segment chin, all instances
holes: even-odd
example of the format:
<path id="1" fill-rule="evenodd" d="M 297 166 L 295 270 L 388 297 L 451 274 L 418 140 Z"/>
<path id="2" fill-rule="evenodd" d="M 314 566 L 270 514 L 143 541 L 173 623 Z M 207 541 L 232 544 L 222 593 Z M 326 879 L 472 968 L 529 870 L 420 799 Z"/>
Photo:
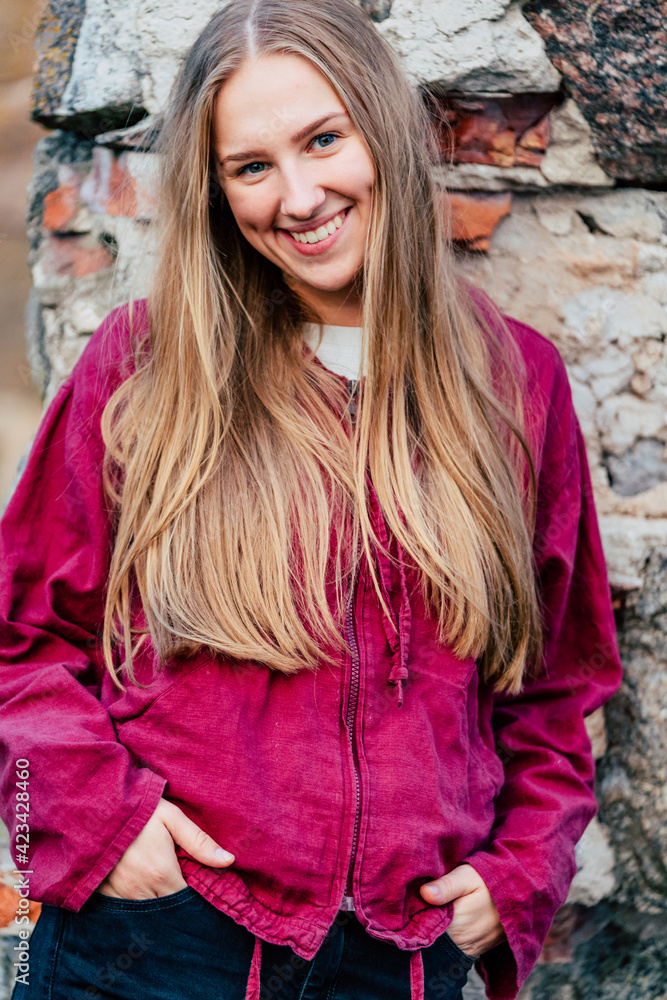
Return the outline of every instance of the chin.
<path id="1" fill-rule="evenodd" d="M 356 271 L 347 271 L 340 276 L 324 277 L 317 278 L 311 275 L 304 275 L 301 279 L 303 283 L 308 285 L 321 291 L 335 292 L 344 290 L 351 285 L 354 279 Z"/>

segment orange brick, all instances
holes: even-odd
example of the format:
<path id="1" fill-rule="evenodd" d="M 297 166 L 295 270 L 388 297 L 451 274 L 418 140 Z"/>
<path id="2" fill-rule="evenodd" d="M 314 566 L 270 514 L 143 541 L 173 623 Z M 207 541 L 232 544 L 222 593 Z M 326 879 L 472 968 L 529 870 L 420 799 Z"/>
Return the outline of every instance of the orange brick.
<path id="1" fill-rule="evenodd" d="M 47 231 L 66 231 L 70 228 L 79 208 L 79 185 L 74 182 L 62 184 L 55 190 L 48 193 L 44 199 L 43 225 Z"/>
<path id="2" fill-rule="evenodd" d="M 501 219 L 511 212 L 511 194 L 507 192 L 496 194 L 464 194 L 460 192 L 449 192 L 449 202 L 452 214 L 452 238 L 467 245 L 469 249 L 480 250 L 488 249 L 491 236 Z"/>
<path id="3" fill-rule="evenodd" d="M 520 165 L 539 166 L 543 155 L 549 144 L 551 131 L 549 115 L 545 115 L 536 125 L 529 129 L 519 138 L 515 152 L 515 163 Z"/>
<path id="4" fill-rule="evenodd" d="M 425 100 L 434 120 L 438 144 L 444 160 L 459 163 L 487 163 L 505 167 L 520 164 L 538 165 L 548 144 L 549 136 L 548 113 L 558 102 L 558 93 L 531 93 L 500 97 L 483 97 L 476 95 L 430 93 Z"/>

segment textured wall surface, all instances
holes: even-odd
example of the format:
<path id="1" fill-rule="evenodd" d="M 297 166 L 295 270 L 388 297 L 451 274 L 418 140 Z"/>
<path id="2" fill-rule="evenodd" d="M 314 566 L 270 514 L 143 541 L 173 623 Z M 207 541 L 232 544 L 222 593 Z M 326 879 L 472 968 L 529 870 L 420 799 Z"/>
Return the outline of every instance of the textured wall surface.
<path id="1" fill-rule="evenodd" d="M 28 248 L 25 227 L 27 188 L 31 173 L 32 150 L 44 131 L 29 119 L 30 94 L 32 85 L 33 39 L 39 17 L 38 0 L 23 0 L 19 7 L 14 0 L 0 0 L 0 314 L 2 321 L 0 328 L 0 504 L 9 491 L 15 477 L 17 465 L 38 423 L 41 411 L 41 402 L 26 361 L 24 310 L 31 284 L 31 276 L 27 261 Z"/>
<path id="2" fill-rule="evenodd" d="M 622 690 L 588 725 L 598 767 L 599 813 L 577 847 L 579 872 L 521 1000 L 664 1000 L 667 980 L 667 853 L 665 779 L 667 695 L 667 212 L 664 96 L 667 85 L 664 3 L 573 0 L 358 0 L 400 56 L 411 80 L 450 124 L 441 136 L 443 160 L 437 177 L 450 193 L 462 268 L 508 312 L 528 322 L 554 341 L 565 359 L 586 440 L 626 666 Z M 41 142 L 36 155 L 29 215 L 34 290 L 28 314 L 33 373 L 48 402 L 103 317 L 135 288 L 155 207 L 152 191 L 154 154 L 141 150 L 141 123 L 162 110 L 178 61 L 220 0 L 202 0 L 190 6 L 170 0 L 50 0 L 39 33 L 33 118 L 56 130 Z M 466 996 L 483 996 L 473 979 Z M 594 673 L 597 653 L 582 669 Z"/>
<path id="3" fill-rule="evenodd" d="M 528 0 L 523 13 L 546 41 L 547 52 L 555 67 L 564 74 L 568 86 L 593 130 L 594 142 L 605 170 L 612 176 L 628 180 L 664 181 L 667 158 L 667 118 L 665 114 L 665 63 L 667 48 L 667 4 L 662 0 L 606 0 L 602 3 L 585 0 L 558 2 L 551 0 Z"/>

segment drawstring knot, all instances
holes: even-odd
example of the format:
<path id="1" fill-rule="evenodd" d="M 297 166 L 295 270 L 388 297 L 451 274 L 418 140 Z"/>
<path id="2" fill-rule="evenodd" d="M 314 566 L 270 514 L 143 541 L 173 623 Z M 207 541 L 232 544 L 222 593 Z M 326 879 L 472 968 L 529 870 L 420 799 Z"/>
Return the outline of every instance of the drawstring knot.
<path id="1" fill-rule="evenodd" d="M 403 696 L 402 681 L 408 679 L 408 671 L 407 667 L 400 663 L 400 659 L 393 662 L 392 668 L 388 677 L 388 683 L 396 684 L 396 688 L 398 696 L 397 704 L 398 708 L 402 706 Z"/>

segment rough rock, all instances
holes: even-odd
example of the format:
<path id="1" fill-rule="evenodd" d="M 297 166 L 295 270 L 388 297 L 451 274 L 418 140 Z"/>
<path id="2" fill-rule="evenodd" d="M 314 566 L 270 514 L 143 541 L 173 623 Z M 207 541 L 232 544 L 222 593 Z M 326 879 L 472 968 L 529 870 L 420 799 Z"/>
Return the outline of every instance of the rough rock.
<path id="1" fill-rule="evenodd" d="M 612 487 L 616 492 L 624 496 L 632 496 L 643 492 L 667 480 L 667 458 L 663 442 L 655 438 L 642 438 L 619 456 L 610 456 L 607 461 Z"/>
<path id="2" fill-rule="evenodd" d="M 546 41 L 546 50 L 555 67 L 565 76 L 567 89 L 591 126 L 593 139 L 602 167 L 610 176 L 630 180 L 661 181 L 667 177 L 667 120 L 664 113 L 667 67 L 664 56 L 667 45 L 667 9 L 663 0 L 609 0 L 592 3 L 588 0 L 528 0 L 523 9 L 524 16 Z"/>
<path id="3" fill-rule="evenodd" d="M 657 243 L 667 238 L 667 202 L 663 195 L 639 189 L 617 191 L 610 195 L 603 195 L 582 199 L 577 210 L 596 231 L 622 239 L 627 238 L 649 243 Z"/>
<path id="4" fill-rule="evenodd" d="M 575 102 L 569 99 L 559 108 L 554 109 L 550 116 L 551 140 L 545 156 L 539 165 L 542 174 L 551 184 L 582 186 L 608 186 L 613 184 L 613 180 L 604 172 L 597 160 L 591 137 L 591 129 Z"/>
<path id="5" fill-rule="evenodd" d="M 591 741 L 592 752 L 595 760 L 599 759 L 606 753 L 607 743 L 606 730 L 604 716 L 604 707 L 602 706 L 585 719 L 587 733 Z"/>
<path id="6" fill-rule="evenodd" d="M 408 75 L 415 83 L 424 82 L 437 83 L 441 88 L 471 92 L 515 92 L 556 91 L 560 84 L 560 75 L 547 59 L 541 38 L 523 19 L 519 3 L 508 0 L 471 0 L 467 3 L 457 3 L 452 0 L 433 0 L 428 4 L 405 0 L 394 0 L 390 16 L 377 26 L 399 54 Z"/>
<path id="7" fill-rule="evenodd" d="M 467 274 L 482 284 L 505 310 L 532 325 L 555 342 L 568 366 L 576 409 L 585 432 L 598 505 L 601 513 L 656 518 L 667 518 L 667 489 L 654 459 L 632 467 L 634 486 L 612 461 L 628 455 L 646 439 L 655 440 L 660 448 L 667 446 L 667 317 L 661 280 L 667 261 L 663 227 L 667 208 L 667 193 L 621 190 L 590 195 L 579 192 L 546 191 L 530 195 L 514 193 L 511 215 L 503 219 L 492 237 L 488 258 L 468 258 L 464 264 Z M 641 571 L 615 567 L 619 577 L 637 577 Z"/>
<path id="8" fill-rule="evenodd" d="M 136 29 L 135 3 L 118 3 L 111 0 L 87 0 L 70 67 L 63 67 L 57 77 L 58 85 L 47 104 L 43 103 L 40 89 L 36 90 L 33 117 L 51 128 L 65 127 L 87 135 L 134 123 L 146 114 L 142 104 L 142 73 L 139 56 Z M 42 54 L 38 64 L 38 74 L 48 75 L 54 63 L 58 62 L 58 48 L 55 44 Z M 53 10 L 59 11 L 60 3 L 53 3 Z"/>
<path id="9" fill-rule="evenodd" d="M 392 0 L 358 0 L 359 6 L 370 14 L 372 21 L 380 22 L 386 19 L 390 13 L 392 4 Z"/>
<path id="10" fill-rule="evenodd" d="M 620 290 L 601 285 L 587 290 L 575 299 L 569 300 L 563 304 L 562 313 L 566 323 L 568 334 L 583 344 L 589 345 L 592 340 L 605 342 L 627 350 L 633 348 L 635 343 L 643 339 L 660 339 L 667 330 L 667 314 L 661 304 L 649 296 L 638 294 L 628 294 Z"/>
<path id="11" fill-rule="evenodd" d="M 555 919 L 542 957 L 520 995 L 523 1000 L 552 1000 L 556 997 L 569 997 L 573 1000 L 652 1000 L 663 997 L 667 971 L 667 905 L 667 853 L 665 779 L 665 745 L 664 708 L 667 698 L 665 627 L 667 615 L 667 559 L 664 545 L 667 522 L 663 522 L 661 539 L 656 535 L 644 552 L 643 578 L 628 602 L 620 635 L 621 652 L 626 669 L 622 688 L 605 707 L 609 743 L 598 766 L 597 794 L 601 814 L 590 824 L 576 849 L 578 871 L 566 903 Z"/>
<path id="12" fill-rule="evenodd" d="M 52 0 L 46 6 L 38 27 L 35 41 L 36 59 L 33 92 L 33 118 L 46 124 L 51 124 L 60 104 L 69 79 L 80 30 L 85 14 L 85 0 Z"/>
<path id="13" fill-rule="evenodd" d="M 544 154 L 532 160 L 532 165 L 494 162 L 488 157 L 486 162 L 462 163 L 460 156 L 454 155 L 454 164 L 446 170 L 446 184 L 457 189 L 500 191 L 509 189 L 536 190 L 553 186 L 598 187 L 613 187 L 614 181 L 600 168 L 592 142 L 590 127 L 573 101 L 569 98 L 561 105 L 553 108 L 546 119 L 549 131 L 548 141 L 544 148 Z M 538 97 L 544 95 L 525 95 Z"/>
<path id="14" fill-rule="evenodd" d="M 667 702 L 667 556 L 664 542 L 652 548 L 644 567 L 643 584 L 627 608 L 620 643 L 626 666 L 622 688 L 609 704 L 606 713 L 610 746 L 599 772 L 600 816 L 610 828 L 611 842 L 617 858 L 618 885 L 613 897 L 615 901 L 636 907 L 640 912 L 667 913 L 667 728 L 665 724 L 665 706 Z"/>
<path id="15" fill-rule="evenodd" d="M 615 887 L 614 867 L 615 863 L 614 854 L 610 846 L 608 830 L 600 824 L 596 817 L 589 824 L 575 850 L 577 871 L 569 891 L 566 903 L 581 903 L 587 906 L 592 906 L 611 895 Z"/>
<path id="16" fill-rule="evenodd" d="M 514 166 L 506 167 L 488 163 L 456 163 L 440 165 L 435 172 L 439 184 L 451 190 L 501 192 L 516 190 L 525 192 L 534 189 L 538 190 L 550 185 L 539 168 L 527 166 Z"/>
<path id="17" fill-rule="evenodd" d="M 539 963 L 527 983 L 518 995 L 517 1000 L 665 1000 L 665 984 L 667 980 L 667 958 L 664 945 L 667 934 L 667 920 L 659 916 L 646 916 L 631 909 L 602 903 L 590 909 L 577 904 L 562 911 L 562 948 L 553 960 Z"/>
<path id="18" fill-rule="evenodd" d="M 602 442 L 605 448 L 613 454 L 620 455 L 633 446 L 638 439 L 664 434 L 667 429 L 665 425 L 667 414 L 663 405 L 638 398 L 632 394 L 626 392 L 603 400 L 599 409 L 599 424 Z"/>
<path id="19" fill-rule="evenodd" d="M 137 6 L 136 28 L 137 36 L 138 63 L 142 72 L 142 102 L 147 111 L 153 114 L 162 110 L 166 103 L 176 67 L 212 15 L 224 5 L 220 0 L 200 0 L 195 4 L 184 4 L 169 0 L 140 0 Z M 123 7 L 127 0 L 121 0 L 119 7 Z"/>
<path id="20" fill-rule="evenodd" d="M 76 139 L 73 134 L 57 130 L 39 142 L 34 155 L 34 172 L 31 184 L 28 220 L 32 244 L 30 257 L 34 286 L 27 317 L 30 331 L 30 360 L 36 382 L 42 386 L 45 403 L 49 402 L 79 356 L 89 336 L 115 306 L 127 300 L 130 295 L 142 296 L 152 261 L 148 225 L 153 209 L 150 188 L 156 166 L 152 154 L 125 153 L 116 159 L 110 151 Z"/>
<path id="21" fill-rule="evenodd" d="M 648 559 L 654 550 L 667 550 L 667 518 L 638 516 L 634 517 L 616 514 L 600 514 L 599 521 L 608 573 L 612 583 L 617 581 L 629 590 L 641 588 Z"/>

